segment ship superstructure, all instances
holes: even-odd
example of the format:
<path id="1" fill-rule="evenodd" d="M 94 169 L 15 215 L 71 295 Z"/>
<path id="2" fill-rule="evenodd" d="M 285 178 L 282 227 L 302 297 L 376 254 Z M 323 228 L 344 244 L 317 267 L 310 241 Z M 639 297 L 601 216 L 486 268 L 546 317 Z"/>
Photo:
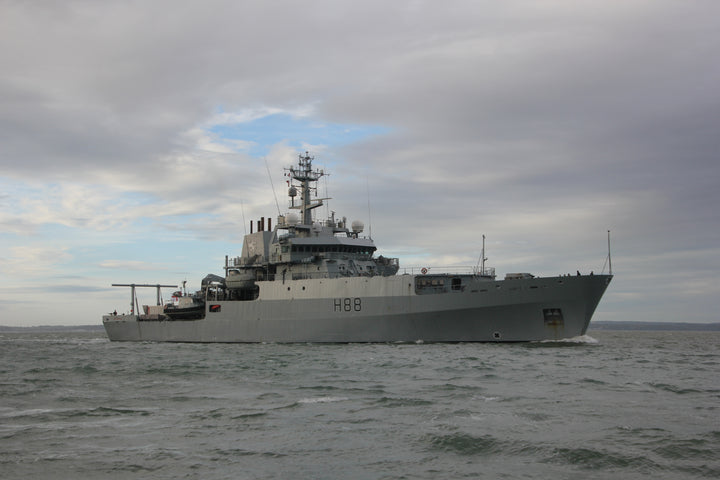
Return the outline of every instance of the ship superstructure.
<path id="1" fill-rule="evenodd" d="M 361 221 L 353 221 L 349 229 L 346 217 L 336 220 L 334 211 L 326 221 L 313 221 L 313 210 L 323 205 L 323 198 L 312 198 L 312 184 L 324 175 L 324 171 L 312 169 L 312 157 L 307 154 L 299 156 L 298 166 L 289 168 L 287 173 L 291 180 L 288 192 L 291 204 L 289 214 L 279 216 L 276 226 L 272 230 L 270 219 L 261 218 L 257 223 L 258 231 L 252 233 L 253 225 L 251 221 L 251 233 L 245 236 L 241 256 L 226 260 L 225 298 L 229 300 L 256 300 L 259 296 L 258 281 L 281 281 L 307 279 L 334 279 L 346 277 L 394 276 L 399 268 L 398 258 L 374 257 L 376 247 L 372 239 L 361 235 L 365 227 Z M 299 193 L 299 202 L 295 201 Z"/>

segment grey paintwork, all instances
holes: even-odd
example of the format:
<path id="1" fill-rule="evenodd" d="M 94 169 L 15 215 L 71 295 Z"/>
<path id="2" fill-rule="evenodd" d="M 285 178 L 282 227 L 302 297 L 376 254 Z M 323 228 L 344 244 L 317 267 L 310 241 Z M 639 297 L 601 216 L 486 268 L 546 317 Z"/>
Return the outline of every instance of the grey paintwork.
<path id="1" fill-rule="evenodd" d="M 310 212 L 323 204 L 323 199 L 310 199 L 310 185 L 325 174 L 312 168 L 312 157 L 300 155 L 298 166 L 289 169 L 289 176 L 300 185 L 290 187 L 291 207 L 302 214 L 279 215 L 274 230 L 265 229 L 265 218 L 258 222 L 258 231 L 245 236 L 241 256 L 226 260 L 225 277 L 208 276 L 190 303 L 205 302 L 204 318 L 189 320 L 173 320 L 164 315 L 105 315 L 102 320 L 109 338 L 115 341 L 227 342 L 442 342 L 555 340 L 584 334 L 594 311 L 612 277 L 608 275 L 595 275 L 535 278 L 528 274 L 509 274 L 505 280 L 496 280 L 493 269 L 485 269 L 484 264 L 472 274 L 396 275 L 400 265 L 396 258 L 374 257 L 375 245 L 371 238 L 361 236 L 363 224 L 356 221 L 348 228 L 347 218 L 336 219 L 334 213 L 324 222 L 314 222 Z M 299 191 L 300 205 L 294 204 Z"/>
<path id="2" fill-rule="evenodd" d="M 139 321 L 136 316 L 102 317 L 110 340 L 130 341 L 213 342 L 416 342 L 527 341 L 564 339 L 584 334 L 596 307 L 612 277 L 608 275 L 569 277 L 554 277 L 495 281 L 478 278 L 476 282 L 478 289 L 417 296 L 413 287 L 415 276 L 401 275 L 395 277 L 377 277 L 365 280 L 378 284 L 363 289 L 353 282 L 337 290 L 336 295 L 322 298 L 299 294 L 314 289 L 321 289 L 320 280 L 287 281 L 288 293 L 299 292 L 286 298 L 210 302 L 205 306 L 220 305 L 220 313 L 206 312 L 205 319 L 189 321 L 156 320 Z M 548 324 L 543 315 L 544 309 L 561 309 L 563 317 L 562 324 Z M 383 289 L 383 283 L 398 294 L 380 296 L 376 292 Z M 345 307 L 346 298 L 350 299 L 348 312 Z"/>

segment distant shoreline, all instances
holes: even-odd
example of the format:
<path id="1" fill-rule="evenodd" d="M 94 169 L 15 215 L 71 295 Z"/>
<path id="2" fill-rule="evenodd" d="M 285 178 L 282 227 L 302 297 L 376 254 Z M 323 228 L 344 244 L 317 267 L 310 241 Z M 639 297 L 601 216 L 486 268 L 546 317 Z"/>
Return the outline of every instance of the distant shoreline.
<path id="1" fill-rule="evenodd" d="M 720 331 L 720 323 L 710 323 L 706 324 L 700 323 L 666 322 L 635 322 L 613 321 L 597 321 L 590 324 L 589 331 L 598 330 L 618 330 L 657 331 Z M 103 325 L 98 324 L 96 325 L 84 325 L 66 326 L 62 325 L 54 326 L 50 325 L 46 326 L 4 326 L 0 325 L 0 333 L 25 332 L 57 332 L 80 331 L 104 331 Z"/>
<path id="2" fill-rule="evenodd" d="M 4 326 L 0 325 L 0 333 L 17 332 L 57 332 L 80 331 L 104 331 L 104 328 L 102 324 L 96 325 L 83 325 L 67 326 L 63 325 L 31 326 Z"/>
<path id="3" fill-rule="evenodd" d="M 660 322 L 604 321 L 590 322 L 589 330 L 632 330 L 665 331 L 720 331 L 720 323 L 706 323 Z"/>

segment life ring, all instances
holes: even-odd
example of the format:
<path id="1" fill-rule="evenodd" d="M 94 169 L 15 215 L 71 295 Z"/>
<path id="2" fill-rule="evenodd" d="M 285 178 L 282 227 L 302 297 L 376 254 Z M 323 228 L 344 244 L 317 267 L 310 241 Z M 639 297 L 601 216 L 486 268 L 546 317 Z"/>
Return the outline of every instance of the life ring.
<path id="1" fill-rule="evenodd" d="M 427 274 L 428 270 L 427 268 L 423 267 L 421 270 L 421 273 L 424 274 L 422 275 Z"/>

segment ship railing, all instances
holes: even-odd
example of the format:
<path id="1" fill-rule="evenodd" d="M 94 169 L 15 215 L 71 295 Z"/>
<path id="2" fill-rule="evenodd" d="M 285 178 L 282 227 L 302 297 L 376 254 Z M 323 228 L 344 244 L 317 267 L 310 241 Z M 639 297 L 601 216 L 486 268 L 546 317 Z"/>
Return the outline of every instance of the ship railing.
<path id="1" fill-rule="evenodd" d="M 323 279 L 347 278 L 351 278 L 359 276 L 366 277 L 381 276 L 377 273 L 369 272 L 359 275 L 349 274 L 345 274 L 341 272 L 332 272 L 323 271 L 319 272 L 302 272 L 286 273 L 284 279 L 282 273 L 272 274 L 267 275 L 266 280 L 273 281 L 292 280 Z"/>
<path id="2" fill-rule="evenodd" d="M 416 266 L 414 267 L 406 267 L 399 270 L 397 274 L 426 275 L 472 275 L 490 278 L 495 278 L 495 268 L 486 268 L 482 271 L 479 267 L 473 266 L 430 266 L 426 267 Z M 286 273 L 284 277 L 281 273 L 274 274 L 266 274 L 265 280 L 273 281 L 286 279 L 288 280 L 323 279 L 336 278 L 355 277 L 356 275 L 343 274 L 342 272 L 332 272 L 322 271 L 316 272 L 308 271 L 302 272 Z M 377 276 L 379 272 L 367 272 L 364 276 Z M 396 259 L 392 258 L 388 258 L 390 265 L 396 265 Z"/>
<path id="3" fill-rule="evenodd" d="M 341 273 L 337 272 L 330 272 L 323 271 L 319 272 L 295 272 L 291 274 L 286 274 L 285 279 L 290 280 L 297 280 L 320 279 L 342 278 L 355 275 L 345 275 Z M 278 274 L 268 276 L 268 280 L 272 281 L 277 280 L 282 280 L 283 278 L 282 274 L 278 273 Z"/>
<path id="4" fill-rule="evenodd" d="M 477 266 L 434 266 L 414 266 L 401 269 L 403 274 L 420 275 L 430 274 L 443 275 L 473 275 L 485 277 L 495 277 L 495 268 L 489 267 L 482 269 Z"/>

